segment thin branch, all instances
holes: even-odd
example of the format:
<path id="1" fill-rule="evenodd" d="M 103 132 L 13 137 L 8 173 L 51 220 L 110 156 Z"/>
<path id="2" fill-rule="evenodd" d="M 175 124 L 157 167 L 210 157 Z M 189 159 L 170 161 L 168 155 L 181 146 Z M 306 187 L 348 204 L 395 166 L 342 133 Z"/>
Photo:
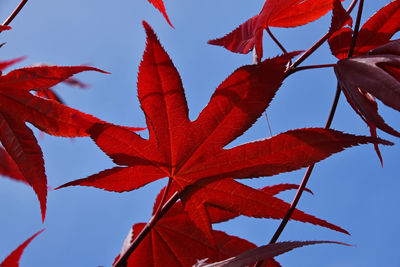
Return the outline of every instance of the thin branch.
<path id="1" fill-rule="evenodd" d="M 355 25 L 353 33 L 352 40 L 349 50 L 348 55 L 348 57 L 352 57 L 357 40 L 360 26 L 362 14 L 364 2 L 364 0 L 360 0 L 359 7 L 358 11 Z"/>
<path id="2" fill-rule="evenodd" d="M 279 47 L 282 51 L 282 52 L 286 54 L 287 52 L 287 51 L 284 47 L 272 33 L 273 32 L 271 32 L 269 27 L 267 27 L 266 30 L 268 34 L 269 34 L 271 38 Z"/>
<path id="3" fill-rule="evenodd" d="M 22 9 L 24 6 L 28 1 L 29 0 L 22 0 L 16 8 L 8 18 L 4 21 L 2 25 L 4 26 L 8 26 L 18 14 Z"/>

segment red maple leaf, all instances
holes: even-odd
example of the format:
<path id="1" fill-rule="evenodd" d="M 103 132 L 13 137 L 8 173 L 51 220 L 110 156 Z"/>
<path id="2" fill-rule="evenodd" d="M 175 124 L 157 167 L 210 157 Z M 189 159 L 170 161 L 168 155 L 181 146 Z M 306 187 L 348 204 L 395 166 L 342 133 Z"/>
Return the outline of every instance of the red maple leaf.
<path id="1" fill-rule="evenodd" d="M 266 60 L 257 65 L 245 66 L 238 69 L 217 88 L 210 101 L 195 121 L 191 122 L 188 117 L 188 109 L 180 77 L 171 60 L 160 44 L 150 26 L 144 21 L 144 25 L 147 35 L 147 46 L 139 69 L 138 84 L 138 96 L 147 121 L 149 139 L 144 139 L 137 134 L 121 127 L 103 123 L 97 123 L 87 131 L 93 140 L 116 164 L 121 165 L 84 178 L 64 184 L 59 188 L 74 185 L 91 186 L 117 192 L 130 191 L 162 178 L 169 177 L 173 179 L 176 190 L 182 192 L 190 186 L 198 187 L 199 183 L 208 183 L 228 178 L 226 188 L 237 188 L 236 182 L 230 178 L 236 179 L 269 176 L 301 168 L 321 160 L 348 147 L 362 143 L 375 142 L 387 144 L 391 143 L 378 139 L 351 135 L 332 130 L 318 129 L 303 129 L 286 132 L 271 138 L 241 145 L 230 149 L 223 148 L 248 129 L 264 111 L 279 88 L 285 76 L 286 65 L 293 54 Z M 251 198 L 241 196 L 242 200 L 248 199 L 238 210 L 224 204 L 222 198 L 206 204 L 214 204 L 221 208 L 244 214 L 251 202 Z M 280 218 L 289 206 L 279 199 L 280 212 L 267 209 L 268 217 Z M 201 216 L 203 222 L 196 225 L 206 233 L 211 231 L 206 216 Z M 247 215 L 261 217 L 265 214 L 247 212 Z M 244 188 L 237 192 L 243 195 Z M 189 195 L 195 195 L 196 190 Z"/>
<path id="2" fill-rule="evenodd" d="M 36 233 L 24 242 L 16 249 L 10 254 L 4 260 L 0 265 L 2 267 L 18 267 L 19 265 L 19 261 L 25 249 L 34 238 L 44 231 L 44 229 Z"/>
<path id="3" fill-rule="evenodd" d="M 333 7 L 334 0 L 266 0 L 260 13 L 243 23 L 230 33 L 223 37 L 208 41 L 209 44 L 222 46 L 233 52 L 247 54 L 255 47 L 257 56 L 257 62 L 261 60 L 263 53 L 262 44 L 263 30 L 269 27 L 295 27 L 303 25 L 318 19 L 332 9 Z"/>
<path id="4" fill-rule="evenodd" d="M 68 67 L 48 66 L 36 67 L 17 69 L 12 71 L 7 74 L 0 77 L 0 140 L 6 150 L 18 167 L 24 178 L 33 188 L 39 199 L 43 221 L 45 217 L 46 206 L 47 184 L 42 152 L 32 132 L 24 123 L 29 122 L 41 130 L 51 135 L 69 137 L 87 136 L 86 129 L 100 120 L 92 116 L 83 113 L 53 101 L 48 100 L 35 96 L 30 93 L 31 90 L 45 90 L 61 82 L 75 74 L 84 71 L 102 71 L 95 68 L 83 66 Z M 7 66 L 20 60 L 20 59 L 10 61 L 2 62 L 1 66 Z"/>

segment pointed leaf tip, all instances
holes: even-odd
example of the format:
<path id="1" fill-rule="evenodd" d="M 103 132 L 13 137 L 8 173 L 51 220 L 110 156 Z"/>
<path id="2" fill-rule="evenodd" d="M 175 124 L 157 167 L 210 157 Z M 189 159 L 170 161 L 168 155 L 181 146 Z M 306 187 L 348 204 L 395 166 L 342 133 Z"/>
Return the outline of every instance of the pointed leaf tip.
<path id="1" fill-rule="evenodd" d="M 162 0 L 148 0 L 154 7 L 160 11 L 166 20 L 169 25 L 173 28 L 175 28 L 174 27 L 171 22 L 167 14 L 164 4 Z"/>
<path id="2" fill-rule="evenodd" d="M 44 231 L 46 229 L 43 229 L 36 233 L 24 242 L 16 249 L 10 254 L 4 260 L 0 265 L 2 267 L 18 267 L 19 265 L 19 261 L 25 249 L 33 239 Z"/>

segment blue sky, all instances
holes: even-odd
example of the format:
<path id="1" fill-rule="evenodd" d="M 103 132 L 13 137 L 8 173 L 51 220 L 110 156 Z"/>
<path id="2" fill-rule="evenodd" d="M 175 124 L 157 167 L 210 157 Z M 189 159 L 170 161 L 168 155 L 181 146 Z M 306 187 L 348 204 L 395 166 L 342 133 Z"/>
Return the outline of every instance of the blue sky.
<path id="1" fill-rule="evenodd" d="M 113 74 L 85 73 L 76 77 L 92 86 L 88 91 L 58 85 L 56 90 L 70 106 L 117 124 L 133 126 L 145 126 L 144 117 L 139 107 L 136 90 L 137 71 L 145 45 L 145 36 L 141 21 L 146 20 L 152 26 L 180 73 L 186 92 L 191 117 L 193 120 L 207 103 L 214 89 L 236 68 L 252 62 L 252 55 L 240 55 L 206 44 L 207 40 L 222 36 L 259 12 L 264 1 L 204 1 L 165 0 L 167 11 L 176 29 L 171 28 L 160 14 L 145 0 L 128 1 L 62 0 L 31 0 L 12 24 L 13 30 L 1 33 L 0 42 L 8 42 L 0 51 L 0 61 L 26 55 L 26 60 L 15 67 L 21 67 L 40 62 L 58 65 L 90 64 Z M 304 195 L 298 208 L 343 227 L 353 235 L 348 236 L 308 224 L 290 222 L 279 240 L 337 240 L 356 245 L 350 248 L 333 245 L 318 245 L 293 251 L 277 258 L 283 266 L 400 266 L 397 240 L 400 235 L 398 209 L 398 189 L 400 185 L 398 166 L 399 144 L 392 147 L 382 147 L 385 168 L 381 168 L 372 146 L 352 148 L 332 157 L 317 165 L 308 186 L 315 195 Z M 160 188 L 167 183 L 165 179 L 135 191 L 119 194 L 86 187 L 72 187 L 49 192 L 46 222 L 42 225 L 38 201 L 30 187 L 7 179 L 0 179 L 0 260 L 6 256 L 23 241 L 42 228 L 47 228 L 28 248 L 21 259 L 21 266 L 110 266 L 131 226 L 138 222 L 145 222 L 149 219 L 154 199 Z M 337 85 L 332 69 L 298 72 L 286 80 L 267 111 L 273 134 L 296 128 L 324 126 Z M 72 180 L 85 177 L 114 165 L 88 138 L 69 139 L 46 136 L 38 141 L 44 154 L 49 186 L 55 187 Z M 266 219 L 241 218 L 215 227 L 260 245 L 266 244 L 280 222 Z M 321 37 L 328 29 L 330 14 L 318 21 L 295 29 L 271 29 L 288 50 L 305 50 Z M 368 129 L 342 97 L 333 124 L 334 129 L 357 134 L 368 134 Z M 245 182 L 257 187 L 281 183 L 300 183 L 304 170 L 271 177 L 254 179 Z M 231 146 L 270 136 L 264 115 L 249 131 L 233 142 Z M 324 46 L 303 64 L 319 64 L 336 62 Z M 399 114 L 380 104 L 383 117 L 396 129 L 400 129 Z M 0 2 L 0 18 L 5 19 L 16 5 L 18 1 L 4 0 Z M 364 20 L 389 1 L 366 1 Z M 271 57 L 281 53 L 269 39 L 264 39 L 264 57 Z M 380 132 L 380 136 L 396 143 L 396 138 Z M 280 195 L 290 202 L 295 192 Z"/>

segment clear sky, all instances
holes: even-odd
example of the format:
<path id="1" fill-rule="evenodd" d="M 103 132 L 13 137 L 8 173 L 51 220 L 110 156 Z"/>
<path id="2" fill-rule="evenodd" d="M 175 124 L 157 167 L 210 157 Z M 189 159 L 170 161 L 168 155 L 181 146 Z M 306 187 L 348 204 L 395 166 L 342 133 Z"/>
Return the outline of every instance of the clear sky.
<path id="1" fill-rule="evenodd" d="M 260 11 L 264 1 L 205 0 L 201 1 L 165 0 L 166 9 L 175 28 L 171 28 L 160 14 L 145 0 L 96 1 L 92 0 L 31 0 L 12 24 L 13 30 L 1 33 L 0 42 L 8 42 L 0 51 L 0 61 L 26 55 L 27 60 L 15 66 L 20 67 L 38 63 L 61 65 L 90 64 L 113 74 L 85 73 L 76 77 L 92 86 L 88 91 L 59 85 L 56 90 L 70 106 L 117 124 L 145 127 L 144 117 L 139 107 L 136 90 L 137 72 L 145 44 L 145 36 L 141 21 L 146 20 L 153 28 L 178 69 L 183 80 L 191 116 L 193 120 L 207 103 L 214 89 L 236 68 L 252 62 L 252 56 L 231 53 L 222 48 L 205 44 L 208 40 L 223 36 Z M 290 222 L 279 240 L 337 240 L 356 245 L 350 248 L 334 245 L 318 245 L 293 251 L 277 258 L 283 266 L 400 266 L 398 250 L 399 226 L 398 189 L 400 185 L 398 170 L 400 146 L 383 147 L 384 169 L 370 145 L 349 149 L 328 159 L 317 165 L 308 186 L 315 195 L 304 195 L 299 206 L 303 211 L 341 226 L 353 235 L 348 236 L 309 224 Z M 26 250 L 21 260 L 21 266 L 110 266 L 131 226 L 138 222 L 146 222 L 150 217 L 154 199 L 160 188 L 166 184 L 165 179 L 135 191 L 119 194 L 86 187 L 72 187 L 49 192 L 46 222 L 42 225 L 38 201 L 30 187 L 7 179 L 0 179 L 0 260 L 6 256 L 23 241 L 42 228 L 47 228 Z M 287 79 L 267 111 L 273 134 L 296 128 L 324 126 L 337 85 L 332 69 L 299 72 Z M 46 135 L 41 139 L 35 129 L 44 154 L 49 186 L 55 187 L 69 181 L 85 177 L 114 165 L 88 138 L 70 140 Z M 260 245 L 266 244 L 280 221 L 267 219 L 241 218 L 215 227 Z M 328 14 L 319 21 L 294 29 L 271 29 L 289 51 L 307 49 L 327 31 L 330 19 Z M 357 134 L 368 134 L 368 129 L 342 96 L 333 125 L 334 129 Z M 246 182 L 257 187 L 281 183 L 300 183 L 304 170 L 272 177 L 254 179 Z M 234 145 L 270 136 L 266 120 L 263 115 L 250 131 L 230 144 Z M 321 64 L 336 62 L 325 45 L 303 64 Z M 399 114 L 380 105 L 383 117 L 396 129 L 400 129 Z M 389 1 L 365 1 L 364 20 Z M 6 18 L 19 1 L 1 0 L 0 5 L 0 19 Z M 264 41 L 264 57 L 271 57 L 281 53 L 267 37 Z M 382 137 L 397 143 L 399 139 L 382 133 L 377 133 Z M 290 202 L 295 192 L 288 192 L 280 196 Z"/>

